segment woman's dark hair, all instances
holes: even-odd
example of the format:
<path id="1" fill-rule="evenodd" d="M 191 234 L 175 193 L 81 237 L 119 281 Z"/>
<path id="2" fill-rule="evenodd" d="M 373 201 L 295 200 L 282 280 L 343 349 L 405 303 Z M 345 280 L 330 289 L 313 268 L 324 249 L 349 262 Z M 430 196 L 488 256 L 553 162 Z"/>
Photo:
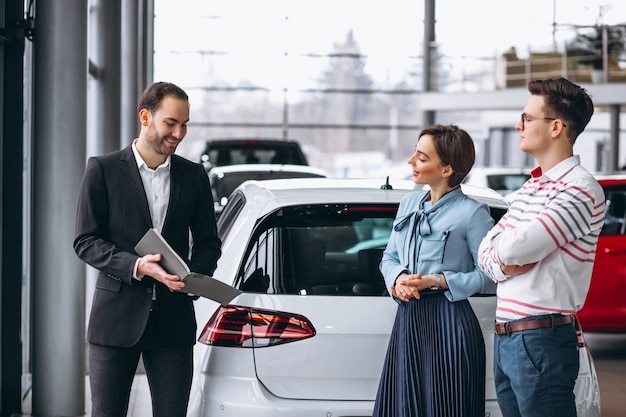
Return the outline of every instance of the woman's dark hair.
<path id="1" fill-rule="evenodd" d="M 459 128 L 455 125 L 434 125 L 423 130 L 419 136 L 430 135 L 433 139 L 434 146 L 439 157 L 444 165 L 450 165 L 454 172 L 448 179 L 448 183 L 450 187 L 455 187 L 461 183 L 471 169 L 475 161 L 475 150 L 474 143 L 470 135 L 464 130 Z"/>
<path id="2" fill-rule="evenodd" d="M 150 113 L 154 113 L 159 107 L 164 97 L 170 95 L 183 100 L 188 101 L 188 96 L 185 91 L 173 83 L 163 82 L 155 82 L 146 88 L 142 94 L 138 104 L 138 112 L 142 109 L 147 109 Z"/>
<path id="3" fill-rule="evenodd" d="M 544 107 L 545 117 L 552 117 L 562 119 L 566 126 L 566 132 L 572 143 L 574 143 L 576 139 L 585 128 L 589 122 L 594 112 L 594 106 L 592 100 L 585 89 L 575 84 L 564 78 L 558 79 L 536 80 L 529 82 L 528 87 L 529 92 L 533 95 L 540 95 L 544 97 Z"/>

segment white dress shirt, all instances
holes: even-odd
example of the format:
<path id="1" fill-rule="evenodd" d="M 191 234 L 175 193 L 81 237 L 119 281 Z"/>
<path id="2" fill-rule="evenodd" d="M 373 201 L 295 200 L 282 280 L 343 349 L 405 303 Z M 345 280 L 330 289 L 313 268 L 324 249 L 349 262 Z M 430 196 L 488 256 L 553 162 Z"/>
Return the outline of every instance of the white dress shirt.
<path id="1" fill-rule="evenodd" d="M 167 157 L 165 162 L 155 169 L 151 169 L 145 162 L 139 153 L 136 146 L 136 139 L 132 144 L 132 148 L 143 184 L 150 212 L 152 223 L 154 228 L 161 232 L 163 227 L 168 207 L 170 195 L 170 178 L 171 156 Z M 134 268 L 133 276 L 139 279 L 143 278 L 137 274 L 138 260 Z"/>
<path id="2" fill-rule="evenodd" d="M 167 157 L 165 162 L 154 169 L 149 168 L 138 152 L 134 141 L 132 147 L 144 187 L 150 211 L 153 227 L 162 232 L 164 222 L 169 202 L 170 192 L 170 164 L 171 156 Z"/>

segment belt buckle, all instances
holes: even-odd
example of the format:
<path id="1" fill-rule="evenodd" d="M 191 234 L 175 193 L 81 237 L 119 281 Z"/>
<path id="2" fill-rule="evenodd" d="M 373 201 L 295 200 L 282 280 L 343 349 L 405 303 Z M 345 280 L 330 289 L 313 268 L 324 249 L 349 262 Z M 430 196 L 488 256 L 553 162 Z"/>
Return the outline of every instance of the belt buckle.
<path id="1" fill-rule="evenodd" d="M 506 323 L 502 322 L 496 322 L 494 326 L 495 332 L 498 335 L 503 335 L 507 334 Z"/>

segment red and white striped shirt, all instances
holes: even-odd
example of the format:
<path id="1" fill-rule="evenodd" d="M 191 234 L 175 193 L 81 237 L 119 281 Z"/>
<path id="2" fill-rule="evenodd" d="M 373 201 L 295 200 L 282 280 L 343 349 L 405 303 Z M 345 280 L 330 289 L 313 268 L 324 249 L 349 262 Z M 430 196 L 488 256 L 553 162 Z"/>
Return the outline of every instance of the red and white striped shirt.
<path id="1" fill-rule="evenodd" d="M 517 191 L 509 210 L 482 241 L 478 251 L 480 268 L 498 283 L 496 320 L 502 322 L 536 315 L 557 313 L 566 314 L 574 313 L 582 308 L 589 288 L 598 237 L 604 221 L 604 191 L 593 176 L 580 165 L 579 156 L 572 156 L 542 175 L 540 167 L 533 170 L 531 178 Z M 524 265 L 533 263 L 534 267 L 525 274 L 506 276 L 499 267 L 503 265 Z"/>

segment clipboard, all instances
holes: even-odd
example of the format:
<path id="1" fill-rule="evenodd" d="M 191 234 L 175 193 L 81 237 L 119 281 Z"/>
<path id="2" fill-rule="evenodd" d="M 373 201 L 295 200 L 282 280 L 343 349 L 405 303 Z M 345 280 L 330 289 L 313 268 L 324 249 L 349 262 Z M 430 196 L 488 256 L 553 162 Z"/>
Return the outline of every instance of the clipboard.
<path id="1" fill-rule="evenodd" d="M 225 306 L 241 293 L 241 291 L 210 276 L 198 273 L 191 272 L 187 264 L 172 248 L 159 232 L 154 228 L 150 228 L 134 248 L 137 254 L 141 256 L 152 254 L 161 254 L 162 258 L 160 264 L 168 273 L 179 276 L 186 285 L 179 292 L 183 292 L 208 298 Z"/>

